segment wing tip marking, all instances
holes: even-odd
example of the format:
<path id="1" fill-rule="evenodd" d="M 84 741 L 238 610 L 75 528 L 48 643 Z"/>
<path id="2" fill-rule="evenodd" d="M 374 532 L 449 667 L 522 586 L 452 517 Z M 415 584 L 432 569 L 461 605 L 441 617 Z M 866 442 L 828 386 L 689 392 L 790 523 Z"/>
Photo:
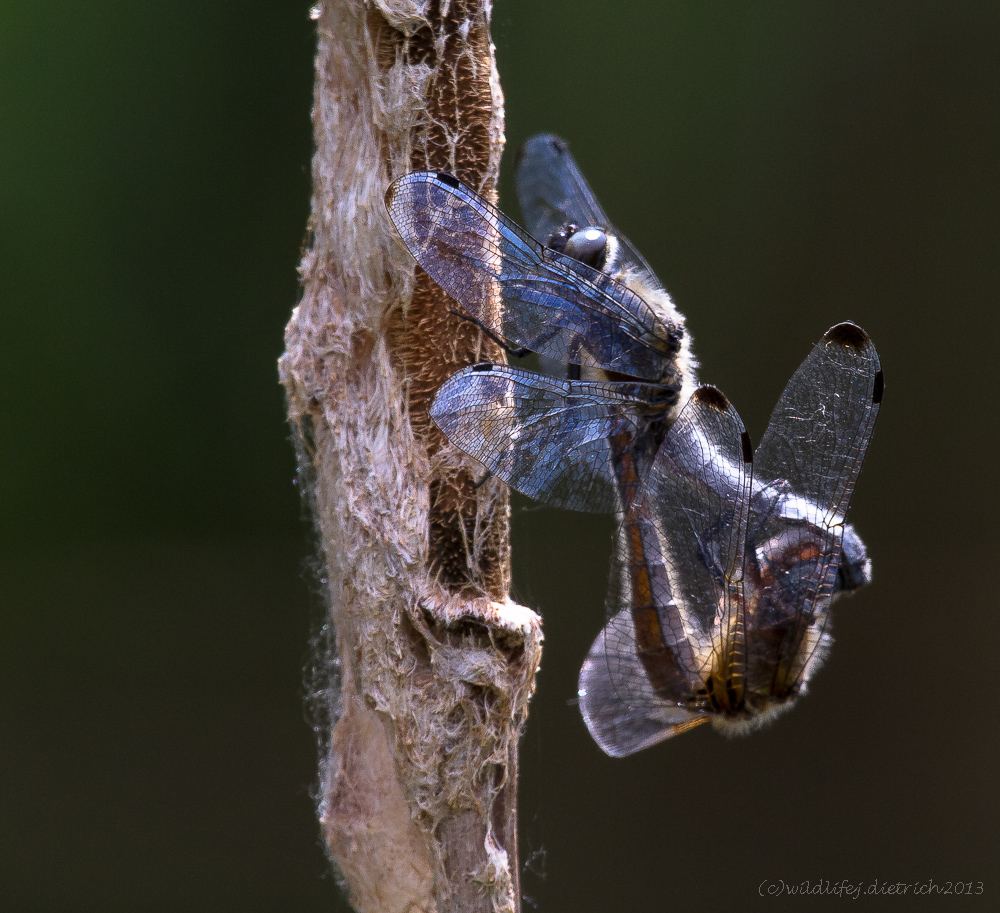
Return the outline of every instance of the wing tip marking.
<path id="1" fill-rule="evenodd" d="M 691 398 L 697 404 L 706 406 L 715 410 L 721 413 L 727 411 L 730 405 L 726 396 L 716 387 L 709 385 L 704 385 L 696 390 Z"/>
<path id="2" fill-rule="evenodd" d="M 860 326 L 848 321 L 839 324 L 828 330 L 825 336 L 825 341 L 829 344 L 836 344 L 855 351 L 860 351 L 870 345 L 870 340 L 866 332 Z"/>

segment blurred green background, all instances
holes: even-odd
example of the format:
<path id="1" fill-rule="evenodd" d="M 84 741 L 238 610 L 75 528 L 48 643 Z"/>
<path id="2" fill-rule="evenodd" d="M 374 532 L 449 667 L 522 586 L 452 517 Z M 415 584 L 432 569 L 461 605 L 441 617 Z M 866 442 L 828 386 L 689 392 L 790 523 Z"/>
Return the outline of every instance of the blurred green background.
<path id="1" fill-rule="evenodd" d="M 571 705 L 578 668 L 601 619 L 612 523 L 514 503 L 515 596 L 545 615 L 546 653 L 523 750 L 524 889 L 544 911 L 772 909 L 757 893 L 761 881 L 984 881 L 986 895 L 960 901 L 963 910 L 996 904 L 999 818 L 995 635 L 1000 544 L 997 472 L 1000 7 L 990 3 L 513 3 L 499 0 L 494 21 L 511 152 L 534 131 L 564 136 L 607 210 L 653 265 L 688 318 L 705 380 L 728 392 L 757 440 L 786 379 L 829 325 L 852 318 L 877 341 L 886 375 L 886 399 L 851 514 L 875 561 L 875 583 L 835 611 L 836 646 L 807 699 L 770 729 L 731 742 L 704 728 L 623 761 L 602 756 Z M 346 910 L 320 846 L 311 800 L 316 750 L 302 710 L 302 670 L 317 606 L 275 364 L 298 288 L 295 270 L 308 211 L 313 36 L 306 3 L 49 3 L 0 6 L 0 400 L 0 739 L 0 899 L 8 910 Z M 517 215 L 507 158 L 501 202 Z"/>

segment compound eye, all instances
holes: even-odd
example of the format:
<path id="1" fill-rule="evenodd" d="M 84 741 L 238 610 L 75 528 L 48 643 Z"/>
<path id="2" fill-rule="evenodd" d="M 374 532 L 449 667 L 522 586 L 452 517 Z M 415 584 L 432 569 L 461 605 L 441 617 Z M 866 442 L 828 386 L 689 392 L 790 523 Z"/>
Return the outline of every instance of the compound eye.
<path id="1" fill-rule="evenodd" d="M 607 252 L 608 240 L 606 232 L 598 227 L 590 226 L 574 232 L 566 242 L 563 253 L 581 262 L 598 269 L 602 266 Z"/>

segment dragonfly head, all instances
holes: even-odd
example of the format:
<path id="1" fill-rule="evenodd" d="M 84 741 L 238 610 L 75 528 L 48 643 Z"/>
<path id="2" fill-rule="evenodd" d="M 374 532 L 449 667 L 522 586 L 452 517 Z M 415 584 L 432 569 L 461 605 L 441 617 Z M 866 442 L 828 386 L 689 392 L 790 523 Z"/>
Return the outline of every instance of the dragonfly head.
<path id="1" fill-rule="evenodd" d="M 852 526 L 848 524 L 844 528 L 844 534 L 841 548 L 842 554 L 834 590 L 835 595 L 844 592 L 850 592 L 871 582 L 872 576 L 872 562 L 868 555 L 866 547 Z"/>
<path id="2" fill-rule="evenodd" d="M 548 241 L 547 246 L 556 251 L 598 270 L 605 270 L 616 245 L 604 229 L 598 226 L 579 226 L 574 223 L 568 223 L 565 227 L 553 233 Z"/>

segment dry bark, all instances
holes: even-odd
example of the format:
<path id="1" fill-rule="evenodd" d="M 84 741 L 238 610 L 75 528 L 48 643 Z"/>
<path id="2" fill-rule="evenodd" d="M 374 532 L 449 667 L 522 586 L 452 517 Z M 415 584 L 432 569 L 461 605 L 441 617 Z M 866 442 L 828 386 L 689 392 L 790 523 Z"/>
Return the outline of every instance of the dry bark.
<path id="1" fill-rule="evenodd" d="M 300 472 L 319 535 L 331 631 L 328 654 L 320 657 L 315 697 L 334 724 L 326 740 L 320 775 L 319 812 L 326 843 L 356 909 L 370 913 L 519 910 L 516 800 L 518 743 L 540 658 L 542 633 L 536 614 L 509 601 L 508 494 L 497 482 L 474 487 L 478 469 L 447 443 L 427 417 L 430 400 L 440 383 L 464 363 L 503 357 L 473 326 L 447 313 L 455 305 L 417 268 L 396 239 L 382 202 L 390 179 L 417 168 L 444 169 L 493 198 L 503 141 L 503 108 L 489 31 L 489 1 L 325 0 L 312 10 L 319 30 L 313 117 L 316 144 L 310 238 L 300 267 L 304 296 L 288 324 L 280 372 L 300 459 Z"/>

